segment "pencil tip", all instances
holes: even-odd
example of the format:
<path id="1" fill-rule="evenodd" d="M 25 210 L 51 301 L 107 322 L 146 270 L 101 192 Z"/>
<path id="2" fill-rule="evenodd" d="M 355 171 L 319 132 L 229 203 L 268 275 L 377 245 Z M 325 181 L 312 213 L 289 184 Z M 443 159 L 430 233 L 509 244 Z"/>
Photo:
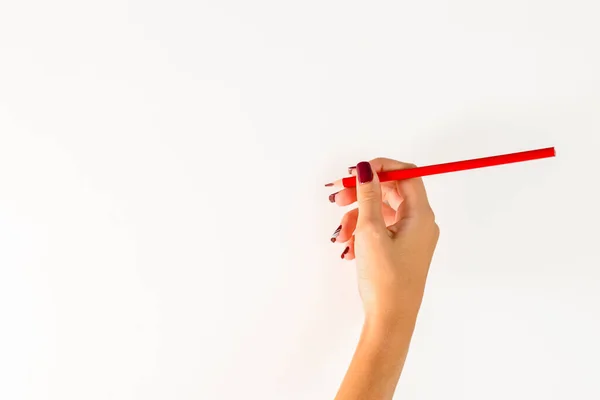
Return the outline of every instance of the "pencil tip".
<path id="1" fill-rule="evenodd" d="M 334 186 L 334 183 L 329 183 L 325 184 L 325 187 L 329 187 Z"/>

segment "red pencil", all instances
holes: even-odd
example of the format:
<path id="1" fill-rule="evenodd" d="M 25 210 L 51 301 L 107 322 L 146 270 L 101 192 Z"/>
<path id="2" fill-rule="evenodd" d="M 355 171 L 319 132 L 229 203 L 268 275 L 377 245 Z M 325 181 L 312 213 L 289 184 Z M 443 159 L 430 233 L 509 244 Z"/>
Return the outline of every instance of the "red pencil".
<path id="1" fill-rule="evenodd" d="M 486 167 L 532 160 L 552 157 L 556 156 L 554 147 L 546 148 L 514 153 L 461 161 L 432 165 L 401 170 L 385 171 L 378 174 L 379 178 L 381 182 L 400 180 L 459 171 Z M 329 184 L 325 186 L 341 186 L 348 188 L 356 186 L 356 177 L 352 176 L 334 182 L 333 185 Z"/>

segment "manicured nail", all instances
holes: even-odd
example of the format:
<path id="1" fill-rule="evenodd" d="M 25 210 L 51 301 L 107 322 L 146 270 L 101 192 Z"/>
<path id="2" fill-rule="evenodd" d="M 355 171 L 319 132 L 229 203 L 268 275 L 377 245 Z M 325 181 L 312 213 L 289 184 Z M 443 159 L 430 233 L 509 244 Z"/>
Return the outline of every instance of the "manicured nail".
<path id="1" fill-rule="evenodd" d="M 346 254 L 348 253 L 350 249 L 349 250 L 349 246 L 347 246 L 341 255 L 341 258 L 344 259 Z"/>
<path id="2" fill-rule="evenodd" d="M 349 167 L 348 168 L 348 174 L 350 174 L 350 176 L 353 172 L 355 168 L 356 170 L 356 166 L 351 166 Z"/>
<path id="3" fill-rule="evenodd" d="M 373 179 L 373 172 L 369 162 L 361 162 L 356 165 L 357 171 L 357 175 L 359 183 L 363 184 L 364 183 L 368 183 L 372 181 Z"/>
<path id="4" fill-rule="evenodd" d="M 336 192 L 329 195 L 329 200 L 331 203 L 335 203 L 335 196 L 340 192 Z"/>
<path id="5" fill-rule="evenodd" d="M 329 187 L 334 186 L 334 183 L 329 183 L 325 184 L 325 187 Z"/>
<path id="6" fill-rule="evenodd" d="M 331 242 L 334 243 L 336 242 L 336 240 L 340 233 L 342 226 L 341 224 L 334 232 L 331 237 Z"/>

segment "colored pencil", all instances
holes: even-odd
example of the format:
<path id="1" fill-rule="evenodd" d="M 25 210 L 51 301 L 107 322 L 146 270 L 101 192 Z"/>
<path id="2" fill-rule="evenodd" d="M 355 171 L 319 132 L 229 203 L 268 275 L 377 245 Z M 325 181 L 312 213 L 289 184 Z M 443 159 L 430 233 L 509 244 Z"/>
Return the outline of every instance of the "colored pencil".
<path id="1" fill-rule="evenodd" d="M 554 147 L 493 156 L 426 166 L 412 168 L 400 170 L 386 171 L 378 173 L 380 182 L 393 181 L 446 173 L 480 168 L 520 162 L 553 157 L 556 155 Z M 342 186 L 346 188 L 356 187 L 356 177 L 350 176 L 326 185 L 327 186 Z"/>

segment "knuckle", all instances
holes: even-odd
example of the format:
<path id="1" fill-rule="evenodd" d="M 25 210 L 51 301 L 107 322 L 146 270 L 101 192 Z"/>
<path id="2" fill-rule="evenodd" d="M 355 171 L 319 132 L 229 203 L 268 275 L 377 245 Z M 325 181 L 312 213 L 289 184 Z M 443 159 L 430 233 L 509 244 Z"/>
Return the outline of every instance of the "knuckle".
<path id="1" fill-rule="evenodd" d="M 371 164 L 381 169 L 402 169 L 415 168 L 416 166 L 415 164 L 398 160 L 383 157 L 380 157 L 370 160 Z"/>
<path id="2" fill-rule="evenodd" d="M 361 194 L 359 204 L 360 206 L 360 203 L 365 203 L 378 202 L 380 198 L 378 195 L 378 193 L 372 190 L 368 191 L 366 191 L 362 193 Z"/>
<path id="3" fill-rule="evenodd" d="M 372 165 L 377 165 L 377 166 L 385 164 L 387 162 L 392 161 L 394 161 L 387 158 L 382 157 L 378 157 L 370 160 L 369 163 Z"/>
<path id="4" fill-rule="evenodd" d="M 430 208 L 421 215 L 421 219 L 423 226 L 424 232 L 427 232 L 427 235 L 432 237 L 436 242 L 439 237 L 440 233 L 440 229 L 435 219 L 435 215 L 432 209 Z"/>
<path id="5" fill-rule="evenodd" d="M 436 217 L 434 212 L 432 208 L 431 207 L 427 207 L 424 211 L 422 215 L 423 220 L 428 223 L 433 224 L 437 223 L 436 222 Z"/>
<path id="6" fill-rule="evenodd" d="M 440 234 L 440 230 L 438 225 L 436 224 L 435 223 L 433 232 L 431 236 L 431 244 L 434 249 L 436 247 L 439 240 Z"/>

